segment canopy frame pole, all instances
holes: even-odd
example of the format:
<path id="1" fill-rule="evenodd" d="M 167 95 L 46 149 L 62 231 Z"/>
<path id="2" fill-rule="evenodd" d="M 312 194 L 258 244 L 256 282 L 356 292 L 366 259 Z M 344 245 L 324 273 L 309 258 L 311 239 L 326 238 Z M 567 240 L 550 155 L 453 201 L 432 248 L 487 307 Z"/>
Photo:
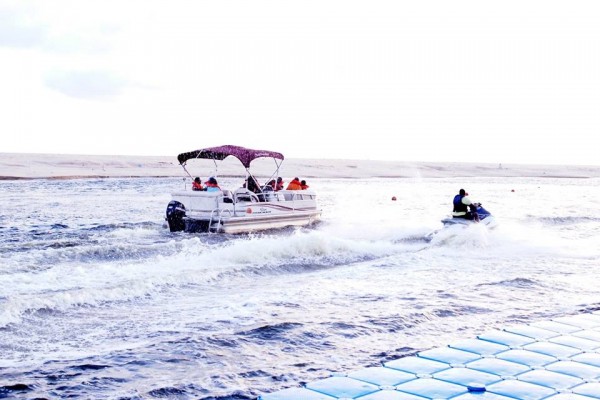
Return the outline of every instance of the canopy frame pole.
<path id="1" fill-rule="evenodd" d="M 217 160 L 213 158 L 213 162 L 215 167 L 215 178 L 218 178 L 218 165 L 216 161 Z"/>
<path id="2" fill-rule="evenodd" d="M 276 180 L 277 177 L 279 177 L 279 170 L 283 162 L 283 160 L 277 161 L 279 160 L 273 157 L 276 167 L 276 169 L 274 172 L 267 181 L 268 182 L 271 180 Z"/>
<path id="3" fill-rule="evenodd" d="M 218 167 L 217 160 L 213 158 L 212 160 L 214 164 L 215 176 L 215 178 L 218 178 Z M 185 163 L 181 164 L 182 167 L 187 174 L 192 180 L 194 179 L 190 172 L 186 169 L 187 162 L 183 162 Z M 197 159 L 199 159 L 200 152 L 196 158 Z"/>
<path id="4" fill-rule="evenodd" d="M 189 172 L 186 167 L 186 163 L 181 164 L 182 167 L 189 177 L 193 180 L 193 178 L 191 174 Z"/>

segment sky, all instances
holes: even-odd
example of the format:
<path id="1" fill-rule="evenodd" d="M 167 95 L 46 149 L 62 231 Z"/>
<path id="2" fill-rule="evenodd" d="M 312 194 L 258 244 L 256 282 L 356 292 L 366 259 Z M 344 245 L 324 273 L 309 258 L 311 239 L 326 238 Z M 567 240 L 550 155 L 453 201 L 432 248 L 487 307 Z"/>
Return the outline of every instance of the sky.
<path id="1" fill-rule="evenodd" d="M 318 0 L 170 1 L 0 0 L 0 107 L 2 111 L 0 152 L 170 156 L 200 148 L 228 144 L 278 151 L 288 158 L 315 158 L 458 162 L 600 165 L 600 156 L 594 141 L 600 130 L 600 5 L 597 1 L 388 1 Z"/>

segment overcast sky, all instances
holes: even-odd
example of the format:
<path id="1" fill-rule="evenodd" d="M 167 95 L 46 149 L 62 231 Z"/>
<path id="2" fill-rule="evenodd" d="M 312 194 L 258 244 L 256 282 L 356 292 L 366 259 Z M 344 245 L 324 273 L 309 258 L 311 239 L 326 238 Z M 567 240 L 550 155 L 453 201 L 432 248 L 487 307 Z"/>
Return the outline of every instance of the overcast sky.
<path id="1" fill-rule="evenodd" d="M 406 161 L 458 161 L 504 163 L 600 164 L 598 146 L 591 144 L 600 134 L 600 4 L 596 1 L 359 1 L 252 1 L 170 1 L 0 0 L 0 68 L 1 152 L 156 155 L 174 156 L 185 151 L 224 144 L 232 144 L 278 151 L 291 158 L 380 159 Z"/>

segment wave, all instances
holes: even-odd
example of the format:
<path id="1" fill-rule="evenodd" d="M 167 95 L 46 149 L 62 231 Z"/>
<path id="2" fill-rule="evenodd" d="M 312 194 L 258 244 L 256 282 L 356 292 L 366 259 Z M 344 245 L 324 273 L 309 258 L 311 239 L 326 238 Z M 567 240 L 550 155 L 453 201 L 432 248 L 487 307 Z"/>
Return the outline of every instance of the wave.
<path id="1" fill-rule="evenodd" d="M 479 286 L 503 286 L 522 289 L 529 289 L 541 286 L 540 282 L 532 279 L 522 278 L 516 278 L 494 282 L 489 282 L 480 284 Z"/>
<path id="2" fill-rule="evenodd" d="M 482 248 L 489 247 L 490 243 L 490 236 L 492 231 L 486 226 L 482 224 L 461 225 L 456 225 L 445 227 L 432 235 L 430 241 L 430 245 L 436 247 L 442 246 L 452 248 Z"/>
<path id="3" fill-rule="evenodd" d="M 35 390 L 36 386 L 28 384 L 20 383 L 16 383 L 14 384 L 0 386 L 0 398 L 9 398 L 15 396 L 27 396 L 27 394 Z"/>
<path id="4" fill-rule="evenodd" d="M 182 289 L 210 287 L 225 282 L 246 282 L 260 276 L 279 274 L 299 274 L 346 265 L 386 259 L 402 254 L 432 253 L 425 257 L 446 257 L 468 252 L 474 257 L 503 259 L 521 256 L 534 257 L 557 249 L 548 245 L 548 238 L 543 239 L 544 246 L 537 249 L 514 233 L 522 231 L 522 227 L 490 230 L 484 226 L 452 227 L 435 236 L 429 244 L 416 238 L 427 229 L 422 226 L 402 227 L 386 226 L 371 238 L 371 231 L 357 230 L 348 231 L 344 225 L 323 223 L 319 229 L 292 229 L 244 235 L 171 234 L 153 224 L 141 223 L 137 224 L 110 224 L 89 228 L 88 232 L 101 231 L 103 235 L 91 235 L 78 246 L 52 246 L 25 253 L 14 253 L 6 260 L 5 271 L 0 271 L 0 286 L 9 288 L 0 300 L 0 327 L 21 322 L 22 316 L 51 311 L 65 312 L 75 307 L 96 307 L 115 302 L 150 301 L 154 298 Z M 527 285 L 527 282 L 515 281 L 513 285 Z M 58 230 L 69 230 L 61 226 Z"/>
<path id="5" fill-rule="evenodd" d="M 78 258 L 85 257 L 84 252 L 74 251 L 74 248 L 88 249 L 97 246 L 103 249 L 109 248 L 114 244 L 124 244 L 122 239 L 127 238 L 132 244 L 139 243 L 150 235 L 158 232 L 158 224 L 151 222 L 143 222 L 139 223 L 129 223 L 101 225 L 90 227 L 78 227 L 72 228 L 64 224 L 36 225 L 26 228 L 18 228 L 14 227 L 2 230 L 2 239 L 0 243 L 0 254 L 12 254 L 53 249 L 59 250 L 66 249 L 65 253 L 57 252 L 55 255 L 63 261 L 68 261 L 69 257 Z M 44 252 L 43 257 L 46 263 L 48 256 L 53 257 L 53 253 Z M 94 255 L 102 259 L 102 253 L 98 251 Z M 93 256 L 89 261 L 94 261 Z M 111 254 L 110 258 L 115 257 Z"/>
<path id="6" fill-rule="evenodd" d="M 429 228 L 415 221 L 404 221 L 404 227 L 395 222 L 360 220 L 323 221 L 316 230 L 293 228 L 247 235 L 173 234 L 158 224 L 149 222 L 104 224 L 75 229 L 61 224 L 50 226 L 47 235 L 24 244 L 29 250 L 8 252 L 0 274 L 0 286 L 9 288 L 0 300 L 0 328 L 20 322 L 23 316 L 52 311 L 61 313 L 77 307 L 96 307 L 111 303 L 146 301 L 183 289 L 209 287 L 223 283 L 246 282 L 260 276 L 279 274 L 297 274 L 393 257 L 399 254 L 428 253 L 425 257 L 446 257 L 468 252 L 474 257 L 503 259 L 552 253 L 573 256 L 572 249 L 560 250 L 564 245 L 560 237 L 528 225 L 506 223 L 493 230 L 476 224 L 465 227 L 452 227 L 442 230 L 428 244 L 424 238 Z M 42 233 L 47 227 L 37 226 L 33 231 Z M 408 256 L 403 262 L 416 262 Z M 517 280 L 513 285 L 528 285 Z"/>
<path id="7" fill-rule="evenodd" d="M 477 257 L 490 258 L 494 257 L 499 260 L 512 259 L 519 257 L 532 258 L 551 255 L 566 259 L 578 259 L 585 260 L 597 258 L 600 253 L 600 248 L 596 245 L 598 228 L 586 228 L 578 231 L 578 240 L 566 240 L 565 235 L 573 236 L 572 232 L 565 233 L 561 230 L 551 229 L 549 225 L 536 223 L 537 219 L 517 220 L 499 220 L 494 227 L 488 227 L 482 224 L 473 224 L 465 226 L 451 226 L 442 228 L 427 235 L 428 241 L 423 250 L 441 253 L 456 256 L 460 253 L 467 253 Z M 592 221 L 588 217 L 585 221 Z"/>
<path id="8" fill-rule="evenodd" d="M 220 282 L 244 281 L 262 275 L 301 273 L 384 257 L 404 249 L 403 245 L 380 241 L 354 240 L 330 236 L 320 231 L 296 230 L 285 236 L 265 234 L 228 238 L 213 235 L 183 236 L 162 238 L 163 242 L 143 245 L 111 239 L 106 247 L 102 247 L 102 241 L 73 249 L 61 248 L 28 253 L 23 257 L 13 256 L 11 273 L 0 274 L 0 285 L 9 288 L 0 301 L 0 327 L 19 322 L 24 314 L 31 314 L 49 310 L 64 312 L 74 307 L 100 306 L 111 302 L 144 301 L 164 293 L 196 286 L 216 285 Z M 137 229 L 111 232 L 111 236 L 131 237 L 133 232 L 142 235 L 157 235 L 151 232 L 138 233 Z M 40 267 L 22 268 L 26 258 L 30 265 L 39 263 Z"/>
<path id="9" fill-rule="evenodd" d="M 286 322 L 272 325 L 266 325 L 251 329 L 246 331 L 238 332 L 238 336 L 239 335 L 247 337 L 251 337 L 255 339 L 266 340 L 276 340 L 281 341 L 285 339 L 287 332 L 302 327 L 303 324 L 299 323 Z"/>
<path id="10" fill-rule="evenodd" d="M 259 276 L 282 274 L 298 274 L 387 258 L 400 254 L 426 252 L 429 257 L 462 256 L 505 259 L 553 252 L 559 254 L 563 244 L 560 237 L 539 229 L 516 223 L 504 223 L 492 231 L 483 225 L 443 228 L 428 244 L 425 238 L 429 228 L 416 220 L 403 221 L 403 225 L 382 219 L 374 220 L 363 219 L 324 221 L 312 229 L 291 228 L 246 235 L 172 234 L 155 222 L 123 222 L 73 228 L 63 224 L 39 225 L 26 232 L 30 240 L 22 243 L 23 249 L 8 250 L 10 245 L 4 238 L 2 245 L 7 251 L 1 256 L 5 262 L 0 273 L 0 285 L 9 288 L 0 300 L 0 328 L 20 322 L 23 316 L 52 311 L 60 313 L 79 307 L 97 307 L 112 303 L 146 301 L 181 289 L 210 287 L 225 282 L 249 281 Z M 526 287 L 528 282 L 516 281 L 496 284 Z M 9 229 L 13 240 L 24 231 Z M 563 253 L 572 257 L 573 252 L 569 249 Z"/>
<path id="11" fill-rule="evenodd" d="M 564 216 L 560 217 L 539 217 L 533 218 L 543 224 L 550 225 L 557 225 L 561 226 L 570 225 L 574 225 L 590 223 L 600 223 L 600 217 L 590 216 Z"/>

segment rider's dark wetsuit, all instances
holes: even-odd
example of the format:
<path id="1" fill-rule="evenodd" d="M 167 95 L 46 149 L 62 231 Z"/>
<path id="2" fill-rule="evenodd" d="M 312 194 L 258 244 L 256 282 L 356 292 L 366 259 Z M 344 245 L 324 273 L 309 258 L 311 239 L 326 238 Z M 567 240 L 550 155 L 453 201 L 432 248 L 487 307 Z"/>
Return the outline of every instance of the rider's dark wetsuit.
<path id="1" fill-rule="evenodd" d="M 453 218 L 462 218 L 470 220 L 478 220 L 475 206 L 467 196 L 462 188 L 461 191 L 454 197 L 453 202 L 453 210 L 452 214 Z M 471 211 L 468 209 L 471 208 Z"/>

